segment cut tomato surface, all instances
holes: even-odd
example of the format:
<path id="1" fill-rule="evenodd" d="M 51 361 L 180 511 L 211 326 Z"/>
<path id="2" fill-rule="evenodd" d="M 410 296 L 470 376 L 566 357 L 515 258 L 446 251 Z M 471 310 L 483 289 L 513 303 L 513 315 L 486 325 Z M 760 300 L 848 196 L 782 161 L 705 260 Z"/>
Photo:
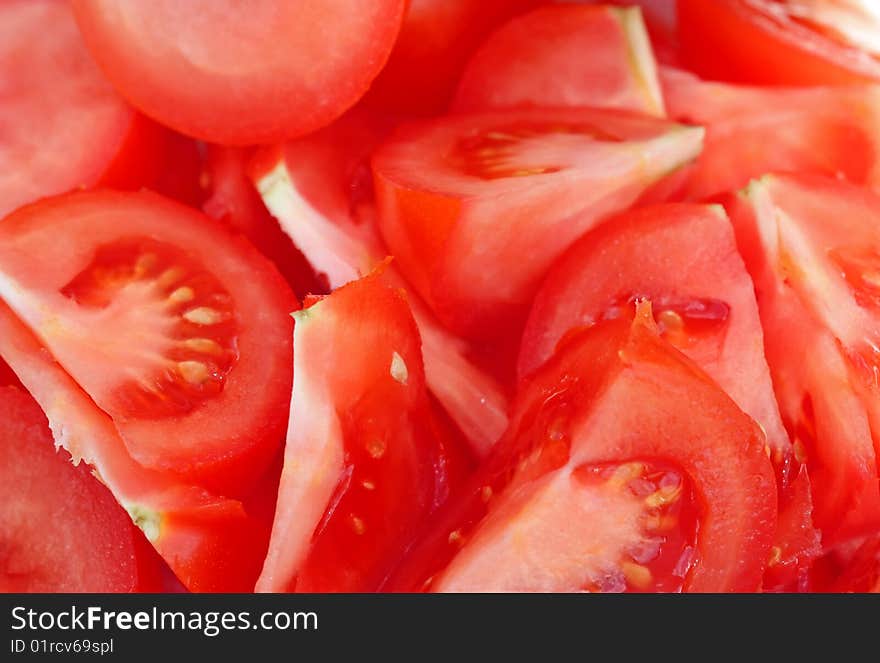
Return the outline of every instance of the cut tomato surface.
<path id="1" fill-rule="evenodd" d="M 664 106 L 650 41 L 639 9 L 608 6 L 570 5 L 545 6 L 515 18 L 494 32 L 469 61 L 458 87 L 454 108 L 459 111 L 472 111 L 525 106 L 587 106 L 625 109 L 663 117 Z M 582 57 L 588 51 L 591 57 Z"/>
<path id="2" fill-rule="evenodd" d="M 254 158 L 253 177 L 267 207 L 332 290 L 371 273 L 388 255 L 378 232 L 369 169 L 369 154 L 388 131 L 390 124 L 365 113 L 352 113 L 326 129 L 313 135 L 264 150 Z M 430 310 L 414 292 L 408 299 L 421 333 L 426 377 L 429 388 L 479 455 L 484 455 L 507 426 L 507 396 L 501 385 L 469 359 L 468 344 L 443 327 Z M 407 286 L 393 263 L 386 268 L 387 275 L 401 287 Z"/>
<path id="3" fill-rule="evenodd" d="M 0 296 L 29 327 L 70 375 L 111 419 L 131 456 L 145 467 L 172 473 L 226 495 L 246 494 L 277 452 L 285 428 L 291 381 L 291 313 L 299 304 L 277 271 L 245 241 L 234 238 L 202 214 L 151 193 L 84 192 L 53 198 L 21 209 L 0 223 Z"/>
<path id="4" fill-rule="evenodd" d="M 696 157 L 701 148 L 702 130 L 657 119 L 601 109 L 530 109 L 505 112 L 459 115 L 408 125 L 398 130 L 372 157 L 381 232 L 400 269 L 445 325 L 463 335 L 475 338 L 493 336 L 500 328 L 523 316 L 540 280 L 555 259 L 604 216 L 629 207 L 650 186 Z"/>
<path id="5" fill-rule="evenodd" d="M 386 587 L 394 589 L 448 591 L 750 591 L 759 586 L 776 524 L 775 482 L 761 430 L 699 369 L 660 337 L 648 302 L 640 303 L 634 320 L 631 312 L 571 336 L 520 392 L 510 428 L 462 496 L 441 513 L 432 532 L 414 550 Z"/>
<path id="6" fill-rule="evenodd" d="M 135 592 L 158 591 L 161 587 L 162 567 L 154 552 L 130 518 L 84 464 L 74 467 L 67 452 L 55 448 L 45 415 L 29 395 L 16 387 L 0 387 L 0 468 L 3 478 L 0 484 L 0 500 L 3 516 L 0 520 L 0 592 Z"/>
<path id="7" fill-rule="evenodd" d="M 298 297 L 302 298 L 309 294 L 323 294 L 327 289 L 319 281 L 305 257 L 293 244 L 266 208 L 248 175 L 248 166 L 251 154 L 248 150 L 211 145 L 207 150 L 205 173 L 209 194 L 202 207 L 206 214 L 227 226 L 230 230 L 247 238 L 261 253 L 272 261 Z"/>
<path id="8" fill-rule="evenodd" d="M 805 0 L 677 0 L 679 33 L 686 64 L 709 78 L 764 84 L 801 85 L 847 84 L 880 81 L 880 11 L 873 0 L 822 1 Z"/>
<path id="9" fill-rule="evenodd" d="M 880 200 L 875 194 L 847 183 L 817 177 L 767 176 L 753 183 L 729 203 L 741 251 L 755 283 L 768 360 L 781 413 L 794 444 L 796 456 L 807 465 L 813 490 L 816 522 L 826 545 L 871 532 L 880 522 L 880 484 L 876 460 L 880 419 L 880 388 L 877 381 L 878 327 L 877 288 L 871 280 L 880 265 Z"/>
<path id="10" fill-rule="evenodd" d="M 368 591 L 377 588 L 408 546 L 425 517 L 435 508 L 438 496 L 446 494 L 442 446 L 432 435 L 438 430 L 429 425 L 430 412 L 421 360 L 419 332 L 402 292 L 388 285 L 378 273 L 344 286 L 297 313 L 294 334 L 295 360 L 292 408 L 282 475 L 270 548 L 257 589 L 263 591 Z"/>
<path id="11" fill-rule="evenodd" d="M 156 185 L 173 145 L 171 134 L 130 108 L 105 80 L 82 44 L 69 5 L 59 0 L 8 0 L 0 8 L 0 149 L 0 218 L 19 206 L 42 197 L 78 188 L 102 184 L 119 188 L 136 188 Z"/>
<path id="12" fill-rule="evenodd" d="M 759 88 L 701 81 L 690 73 L 664 67 L 661 75 L 669 116 L 677 120 L 707 127 L 704 150 L 676 196 L 687 199 L 697 200 L 743 187 L 752 179 L 768 172 L 795 172 L 840 177 L 873 188 L 880 186 L 880 119 L 880 88 L 873 86 L 794 88 Z"/>
<path id="13" fill-rule="evenodd" d="M 90 465 L 186 588 L 192 591 L 224 592 L 252 590 L 266 551 L 270 522 L 261 505 L 267 501 L 262 493 L 272 491 L 278 477 L 270 477 L 244 501 L 228 499 L 211 493 L 200 487 L 182 482 L 172 475 L 145 468 L 131 458 L 111 419 L 95 405 L 8 307 L 0 302 L 0 354 L 13 367 L 24 385 L 44 410 L 55 437 L 55 443 L 68 451 L 76 463 L 83 461 Z"/>
<path id="14" fill-rule="evenodd" d="M 84 39 L 102 69 L 121 94 L 146 114 L 183 133 L 212 142 L 235 145 L 271 142 L 307 133 L 331 122 L 359 99 L 385 63 L 399 31 L 406 0 L 384 0 L 365 3 L 354 0 L 314 0 L 292 3 L 203 0 L 181 4 L 173 0 L 75 0 L 72 4 Z"/>
<path id="15" fill-rule="evenodd" d="M 370 107 L 398 113 L 429 115 L 444 111 L 450 103 L 460 76 L 469 58 L 492 30 L 508 19 L 540 4 L 541 0 L 410 0 L 401 30 L 390 57 L 385 67 L 373 83 L 365 101 Z"/>

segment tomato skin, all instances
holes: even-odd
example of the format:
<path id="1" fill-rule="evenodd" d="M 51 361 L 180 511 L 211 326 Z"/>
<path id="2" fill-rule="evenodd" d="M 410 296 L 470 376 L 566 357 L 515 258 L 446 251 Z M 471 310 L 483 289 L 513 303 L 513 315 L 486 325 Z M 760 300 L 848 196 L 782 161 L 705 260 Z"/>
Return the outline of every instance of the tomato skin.
<path id="1" fill-rule="evenodd" d="M 376 109 L 415 115 L 429 115 L 444 111 L 449 105 L 457 83 L 469 57 L 492 30 L 509 18 L 540 4 L 541 0 L 434 0 L 410 0 L 402 28 L 386 66 L 373 83 L 365 99 L 367 105 Z"/>
<path id="2" fill-rule="evenodd" d="M 245 7 L 229 2 L 206 2 L 182 6 L 174 2 L 119 2 L 115 0 L 75 0 L 72 4 L 84 41 L 111 82 L 137 109 L 178 131 L 206 141 L 235 146 L 275 142 L 313 131 L 327 124 L 357 102 L 386 61 L 401 25 L 406 0 L 383 0 L 366 5 L 352 0 L 322 0 L 290 4 L 250 3 Z"/>
<path id="3" fill-rule="evenodd" d="M 291 416 L 273 534 L 257 591 L 359 592 L 375 590 L 409 544 L 422 522 L 449 491 L 443 445 L 434 436 L 442 430 L 431 424 L 432 416 L 424 381 L 418 329 L 402 293 L 376 273 L 342 287 L 298 313 L 293 337 L 296 354 Z"/>
<path id="4" fill-rule="evenodd" d="M 274 458 L 284 431 L 291 379 L 291 313 L 299 304 L 276 270 L 245 241 L 228 235 L 211 220 L 190 209 L 149 192 L 131 193 L 97 191 L 69 194 L 24 207 L 0 223 L 3 247 L 0 266 L 3 297 L 31 326 L 92 398 L 111 415 L 130 452 L 146 467 L 172 472 L 227 496 L 246 495 Z M 138 255 L 150 254 L 153 240 L 169 261 L 167 272 L 159 265 L 146 275 L 151 280 L 171 272 L 169 286 L 148 296 L 166 302 L 160 293 L 171 291 L 191 274 L 194 280 L 184 294 L 195 302 L 171 311 L 206 310 L 218 319 L 191 323 L 183 312 L 170 333 L 162 319 L 154 329 L 177 344 L 179 328 L 187 339 L 212 335 L 227 314 L 235 321 L 232 336 L 218 336 L 203 353 L 187 354 L 159 343 L 156 351 L 174 362 L 185 356 L 206 364 L 227 346 L 234 348 L 233 358 L 217 392 L 190 391 L 180 410 L 173 400 L 170 411 L 156 411 L 167 400 L 148 397 L 144 406 L 137 382 L 126 382 L 127 373 L 110 370 L 127 361 L 134 367 L 144 365 L 117 340 L 133 327 L 120 321 L 131 315 L 145 326 L 152 318 L 142 316 L 143 297 L 116 297 L 112 280 L 103 281 L 102 252 L 132 238 Z M 110 301 L 85 306 L 71 288 L 86 275 L 82 287 L 106 290 L 122 310 L 107 320 Z M 168 392 L 169 385 L 185 385 L 176 373 L 148 377 Z M 103 338 L 105 343 L 81 344 L 75 330 L 86 324 L 84 335 L 90 339 Z M 48 309 L 70 326 L 44 325 Z M 135 255 L 125 255 L 121 266 L 132 275 Z M 42 261 L 22 257 L 40 254 Z"/>
<path id="5" fill-rule="evenodd" d="M 846 85 L 880 81 L 880 62 L 856 49 L 793 20 L 774 3 L 767 0 L 677 0 L 679 33 L 685 64 L 707 78 L 747 83 L 778 85 Z"/>
<path id="6" fill-rule="evenodd" d="M 695 563 L 684 581 L 684 591 L 753 591 L 760 582 L 776 523 L 775 483 L 759 429 L 696 367 L 658 337 L 648 305 L 642 304 L 635 320 L 625 317 L 600 323 L 569 338 L 550 361 L 523 385 L 514 408 L 511 428 L 461 496 L 439 514 L 432 533 L 423 539 L 387 584 L 386 589 L 412 591 L 450 582 L 449 570 L 458 558 L 481 540 L 480 522 L 492 517 L 492 533 L 517 532 L 517 506 L 532 486 L 557 472 L 584 463 L 649 458 L 667 459 L 693 479 L 701 513 Z M 524 569 L 533 560 L 565 559 L 562 551 L 531 549 L 521 552 Z M 689 412 L 673 415 L 667 407 L 672 394 L 687 394 Z M 499 590 L 488 577 L 482 587 L 471 587 L 471 591 Z"/>
<path id="7" fill-rule="evenodd" d="M 643 116 L 600 109 L 528 109 L 457 115 L 403 126 L 374 154 L 372 162 L 381 233 L 404 275 L 448 329 L 471 339 L 486 339 L 521 321 L 543 274 L 569 245 L 606 215 L 628 208 L 644 191 L 697 155 L 703 131 Z M 653 155 L 636 162 L 632 156 L 642 150 Z"/>
<path id="8" fill-rule="evenodd" d="M 161 587 L 161 563 L 125 511 L 116 504 L 112 496 L 83 463 L 74 468 L 66 451 L 56 451 L 45 417 L 34 400 L 23 391 L 14 387 L 1 387 L 0 395 L 0 443 L 3 447 L 1 464 L 3 468 L 2 505 L 4 513 L 0 527 L 0 589 L 4 592 L 139 592 L 158 591 Z"/>
<path id="9" fill-rule="evenodd" d="M 660 117 L 665 115 L 654 59 L 640 11 L 636 8 L 624 9 L 606 6 L 549 5 L 516 17 L 494 32 L 469 61 L 460 81 L 453 108 L 457 111 L 486 110 L 496 108 L 538 106 L 548 107 L 583 106 L 618 108 Z M 577 57 L 588 48 L 592 57 L 588 59 Z"/>

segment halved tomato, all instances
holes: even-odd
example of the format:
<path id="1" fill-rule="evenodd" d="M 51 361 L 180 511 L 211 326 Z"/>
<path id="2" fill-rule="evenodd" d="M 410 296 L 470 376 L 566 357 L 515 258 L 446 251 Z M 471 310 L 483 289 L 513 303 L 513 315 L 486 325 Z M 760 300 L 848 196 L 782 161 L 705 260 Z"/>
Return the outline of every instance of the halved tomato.
<path id="1" fill-rule="evenodd" d="M 494 32 L 469 61 L 459 84 L 454 106 L 457 111 L 487 110 L 497 108 L 537 106 L 588 106 L 626 109 L 662 117 L 664 108 L 653 54 L 640 9 L 633 7 L 574 5 L 550 5 L 516 17 Z"/>
<path id="2" fill-rule="evenodd" d="M 761 431 L 704 373 L 660 337 L 648 302 L 641 302 L 634 321 L 629 311 L 570 337 L 524 387 L 515 406 L 512 425 L 464 494 L 439 516 L 432 534 L 418 545 L 385 588 L 408 590 L 457 591 L 751 591 L 759 586 L 776 524 L 775 482 Z"/>
<path id="3" fill-rule="evenodd" d="M 73 466 L 66 450 L 56 450 L 45 416 L 35 401 L 21 389 L 0 386 L 0 472 L 4 478 L 0 485 L 0 588 L 1 592 L 135 592 L 158 591 L 161 587 L 162 565 L 142 534 L 104 486 L 91 475 L 86 465 Z"/>
<path id="4" fill-rule="evenodd" d="M 202 205 L 203 211 L 209 216 L 221 222 L 235 233 L 239 233 L 248 239 L 261 253 L 272 261 L 298 297 L 302 298 L 309 294 L 324 294 L 327 288 L 320 283 L 306 259 L 282 230 L 266 208 L 248 176 L 247 169 L 251 154 L 245 149 L 208 145 L 204 172 L 209 195 Z"/>
<path id="5" fill-rule="evenodd" d="M 0 97 L 0 218 L 20 206 L 43 197 L 79 188 L 100 185 L 133 189 L 145 186 L 160 186 L 165 162 L 175 150 L 175 137 L 130 108 L 105 80 L 82 44 L 69 6 L 60 0 L 8 0 L 0 3 Z"/>
<path id="6" fill-rule="evenodd" d="M 710 78 L 765 84 L 804 85 L 847 84 L 880 81 L 880 12 L 875 0 L 711 0 L 677 0 L 679 33 L 685 60 L 689 67 Z"/>
<path id="7" fill-rule="evenodd" d="M 703 153 L 675 195 L 684 199 L 699 200 L 745 186 L 749 180 L 769 172 L 797 172 L 839 177 L 871 187 L 880 187 L 880 87 L 872 86 L 796 88 L 785 89 L 749 87 L 701 81 L 687 72 L 664 68 L 661 77 L 669 115 L 676 120 L 704 125 L 707 129 Z"/>
<path id="8" fill-rule="evenodd" d="M 880 292 L 873 276 L 880 272 L 880 198 L 871 192 L 840 181 L 815 177 L 765 176 L 728 201 L 741 252 L 754 281 L 765 338 L 767 356 L 782 417 L 794 443 L 795 455 L 809 467 L 815 506 L 815 520 L 822 533 L 825 547 L 875 530 L 880 524 L 880 481 L 877 464 L 880 436 Z"/>
<path id="9" fill-rule="evenodd" d="M 604 216 L 627 208 L 651 185 L 699 155 L 703 130 L 624 112 L 596 109 L 524 109 L 515 111 L 459 115 L 408 125 L 398 130 L 372 157 L 381 232 L 405 276 L 448 328 L 474 338 L 498 336 L 499 330 L 523 316 L 542 276 L 560 254 Z"/>
<path id="10" fill-rule="evenodd" d="M 291 382 L 291 313 L 299 304 L 273 266 L 245 241 L 233 237 L 205 216 L 153 193 L 96 192 L 71 193 L 19 209 L 0 223 L 0 295 L 73 378 L 109 417 L 131 456 L 144 467 L 168 472 L 231 497 L 247 493 L 277 452 L 285 429 Z"/>
<path id="11" fill-rule="evenodd" d="M 428 115 L 445 111 L 451 100 L 457 83 L 468 59 L 491 31 L 506 20 L 539 4 L 543 0 L 409 0 L 405 18 L 399 35 L 387 64 L 373 83 L 364 101 L 370 107 L 398 113 Z"/>
<path id="12" fill-rule="evenodd" d="M 371 273 L 388 255 L 378 233 L 368 158 L 371 152 L 390 128 L 390 123 L 363 112 L 349 114 L 329 127 L 312 135 L 264 150 L 255 157 L 253 165 L 254 181 L 270 211 L 319 273 L 325 278 L 331 290 Z M 507 426 L 507 396 L 497 382 L 470 361 L 468 345 L 443 327 L 417 295 L 410 293 L 409 302 L 422 335 L 425 370 L 428 387 L 455 422 L 478 455 L 483 456 Z M 407 287 L 393 263 L 387 269 L 387 275 L 400 287 Z"/>
<path id="13" fill-rule="evenodd" d="M 365 92 L 388 58 L 402 21 L 406 0 L 314 0 L 286 3 L 264 0 L 242 3 L 225 0 L 202 0 L 183 3 L 173 0 L 74 0 L 72 4 L 86 44 L 112 83 L 126 99 L 149 116 L 185 134 L 216 143 L 238 145 L 271 142 L 307 133 L 327 124 L 351 107 Z"/>
<path id="14" fill-rule="evenodd" d="M 92 466 L 94 474 L 104 483 L 187 589 L 194 591 L 230 592 L 252 590 L 267 548 L 270 523 L 263 506 L 277 484 L 277 473 L 270 470 L 260 486 L 244 501 L 228 499 L 211 493 L 200 487 L 180 481 L 172 475 L 145 468 L 130 457 L 111 419 L 96 406 L 6 305 L 0 302 L 0 354 L 14 369 L 49 419 L 56 443 L 70 453 L 75 463 L 83 461 Z"/>
<path id="15" fill-rule="evenodd" d="M 342 287 L 297 313 L 294 332 L 295 364 L 291 417 L 271 544 L 257 589 L 261 591 L 360 592 L 376 589 L 399 560 L 423 520 L 447 493 L 440 445 L 433 435 L 421 359 L 419 331 L 402 294 L 377 273 Z"/>

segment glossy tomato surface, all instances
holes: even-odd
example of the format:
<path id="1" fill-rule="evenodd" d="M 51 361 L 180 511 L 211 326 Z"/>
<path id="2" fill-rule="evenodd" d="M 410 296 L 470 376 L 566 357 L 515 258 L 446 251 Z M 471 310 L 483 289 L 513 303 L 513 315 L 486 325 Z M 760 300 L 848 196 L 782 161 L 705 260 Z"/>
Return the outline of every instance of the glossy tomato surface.
<path id="1" fill-rule="evenodd" d="M 354 0 L 310 0 L 283 4 L 269 0 L 241 3 L 225 0 L 204 0 L 182 3 L 172 0 L 76 0 L 72 3 L 84 40 L 109 79 L 124 97 L 146 114 L 183 133 L 212 142 L 235 145 L 271 142 L 313 131 L 338 117 L 362 96 L 387 59 L 400 26 L 405 6 L 405 0 L 381 0 L 365 3 Z"/>

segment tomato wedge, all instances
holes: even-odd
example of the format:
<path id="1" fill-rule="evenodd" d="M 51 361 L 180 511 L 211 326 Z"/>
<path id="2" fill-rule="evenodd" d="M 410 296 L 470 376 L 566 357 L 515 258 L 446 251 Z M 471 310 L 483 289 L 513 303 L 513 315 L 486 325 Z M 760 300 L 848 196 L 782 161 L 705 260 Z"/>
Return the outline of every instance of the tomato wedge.
<path id="1" fill-rule="evenodd" d="M 294 332 L 295 360 L 291 421 L 288 431 L 284 466 L 270 548 L 257 589 L 261 591 L 360 592 L 376 589 L 411 541 L 421 522 L 433 509 L 439 495 L 445 495 L 439 445 L 428 422 L 430 412 L 422 367 L 418 329 L 401 292 L 389 286 L 378 273 L 344 286 L 297 313 Z"/>
<path id="2" fill-rule="evenodd" d="M 880 53 L 877 49 L 880 21 L 876 3 L 867 1 L 823 2 L 811 0 L 677 0 L 680 41 L 687 65 L 709 78 L 764 84 L 801 85 L 833 85 L 880 81 Z"/>
<path id="3" fill-rule="evenodd" d="M 447 591 L 753 591 L 760 583 L 776 522 L 775 483 L 761 431 L 710 379 L 659 336 L 648 302 L 641 302 L 634 321 L 630 312 L 569 337 L 556 355 L 525 384 L 516 403 L 511 427 L 465 493 L 440 515 L 433 532 L 413 552 L 388 585 L 393 589 Z"/>
<path id="4" fill-rule="evenodd" d="M 0 294 L 72 377 L 111 418 L 130 455 L 143 466 L 176 475 L 229 496 L 246 494 L 277 453 L 285 428 L 291 381 L 291 312 L 299 304 L 273 266 L 245 242 L 229 236 L 211 220 L 190 209 L 150 193 L 118 193 L 105 191 L 69 194 L 24 207 L 0 222 Z"/>
<path id="5" fill-rule="evenodd" d="M 640 9 L 582 5 L 550 5 L 517 17 L 494 32 L 469 61 L 460 81 L 454 105 L 455 110 L 470 111 L 529 106 L 588 106 L 624 109 L 664 117 L 664 107 L 653 54 Z M 582 56 L 589 51 L 589 59 Z"/>
<path id="6" fill-rule="evenodd" d="M 541 0 L 409 0 L 404 22 L 387 64 L 373 83 L 364 101 L 372 108 L 405 114 L 428 115 L 444 111 L 448 107 L 459 79 L 468 59 L 491 31 L 506 20 L 539 4 Z"/>
<path id="7" fill-rule="evenodd" d="M 158 591 L 161 586 L 161 565 L 142 534 L 104 486 L 91 475 L 86 465 L 73 466 L 66 451 L 56 451 L 45 416 L 31 397 L 15 387 L 0 387 L 0 469 L 4 478 L 0 485 L 0 500 L 3 516 L 0 520 L 0 592 L 133 592 Z"/>
<path id="8" fill-rule="evenodd" d="M 880 186 L 880 169 L 877 164 L 880 153 L 880 86 L 785 89 L 749 87 L 701 81 L 687 72 L 664 68 L 661 77 L 669 115 L 676 120 L 707 126 L 704 150 L 682 187 L 674 195 L 685 199 L 698 200 L 744 187 L 751 179 L 769 172 L 796 172 L 839 177 L 873 188 Z"/>
<path id="9" fill-rule="evenodd" d="M 643 116 L 600 109 L 531 109 L 505 112 L 460 115 L 403 126 L 377 152 L 372 159 L 381 233 L 405 276 L 446 326 L 465 337 L 489 337 L 524 314 L 542 276 L 559 255 L 602 217 L 629 207 L 648 187 L 697 156 L 701 147 L 702 130 Z"/>
<path id="10" fill-rule="evenodd" d="M 47 414 L 57 445 L 63 446 L 77 463 L 81 460 L 89 464 L 189 591 L 226 592 L 252 590 L 267 546 L 270 525 L 262 505 L 278 476 L 270 477 L 245 502 L 217 496 L 199 487 L 179 481 L 171 475 L 144 468 L 129 456 L 112 420 L 96 406 L 6 305 L 0 302 L 0 353 L 16 372 L 24 385 Z"/>
<path id="11" fill-rule="evenodd" d="M 0 4 L 0 78 L 2 82 L 0 110 L 0 218 L 19 206 L 40 198 L 78 188 L 100 185 L 132 189 L 158 185 L 167 158 L 175 152 L 175 137 L 131 109 L 104 79 L 84 48 L 68 4 L 59 0 L 8 0 Z"/>
<path id="12" fill-rule="evenodd" d="M 765 176 L 728 201 L 739 247 L 754 281 L 765 338 L 767 356 L 781 413 L 795 446 L 795 453 L 809 468 L 815 506 L 815 519 L 826 546 L 873 531 L 880 523 L 880 480 L 876 463 L 880 437 L 880 388 L 877 383 L 880 324 L 877 287 L 871 280 L 880 263 L 880 198 L 871 192 L 837 180 L 803 176 Z"/>
<path id="13" fill-rule="evenodd" d="M 362 112 L 349 114 L 331 126 L 315 134 L 264 150 L 254 158 L 253 169 L 255 183 L 269 209 L 317 271 L 325 278 L 331 290 L 371 273 L 386 257 L 388 253 L 379 236 L 369 170 L 369 154 L 390 129 L 389 123 Z M 422 337 L 425 369 L 428 387 L 470 443 L 472 449 L 479 457 L 485 454 L 507 427 L 507 395 L 499 383 L 469 359 L 469 345 L 444 328 L 417 295 L 409 293 L 409 302 Z M 399 287 L 409 288 L 392 264 L 386 268 L 387 278 L 394 280 Z"/>
<path id="14" fill-rule="evenodd" d="M 72 5 L 87 46 L 114 86 L 136 107 L 165 125 L 202 140 L 231 145 L 267 143 L 307 133 L 331 122 L 359 99 L 385 63 L 399 31 L 406 0 L 375 0 L 367 4 L 356 0 L 313 0 L 290 3 L 266 1 L 240 3 L 229 0 L 203 0 L 181 4 L 175 0 L 73 0 Z"/>

